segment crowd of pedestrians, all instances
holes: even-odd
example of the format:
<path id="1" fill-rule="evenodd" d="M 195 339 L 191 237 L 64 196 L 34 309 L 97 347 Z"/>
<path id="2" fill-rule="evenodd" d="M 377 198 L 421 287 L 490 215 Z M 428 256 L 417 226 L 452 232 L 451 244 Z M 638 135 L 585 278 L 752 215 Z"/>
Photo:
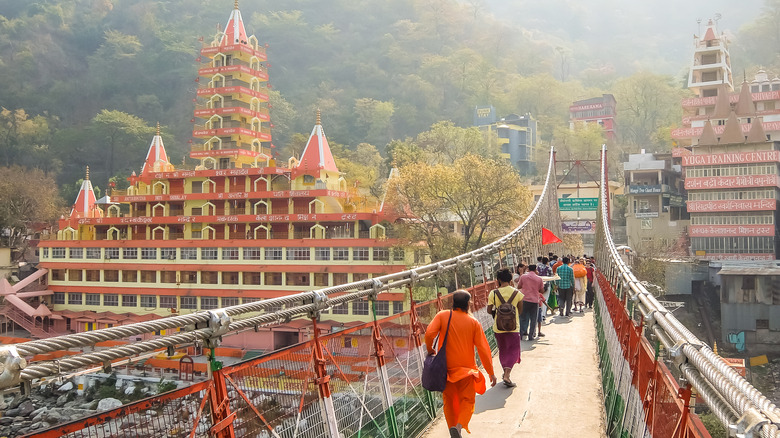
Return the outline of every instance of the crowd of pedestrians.
<path id="1" fill-rule="evenodd" d="M 487 312 L 493 316 L 493 331 L 499 351 L 499 360 L 503 372 L 501 378 L 503 385 L 509 388 L 517 386 L 510 378 L 514 365 L 521 362 L 521 340 L 533 341 L 544 336 L 541 329 L 548 316 L 569 319 L 573 313 L 584 313 L 586 308 L 592 308 L 594 300 L 593 286 L 595 263 L 594 257 L 557 256 L 551 253 L 537 258 L 536 263 L 520 263 L 512 270 L 507 268 L 499 269 L 496 273 L 497 288 L 491 291 L 487 298 Z M 468 313 L 471 296 L 467 291 L 458 290 L 453 293 L 453 309 L 439 312 L 427 328 L 425 335 L 426 344 L 429 354 L 435 354 L 446 338 L 447 382 L 443 394 L 444 412 L 451 438 L 461 438 L 462 429 L 469 432 L 468 425 L 473 414 L 476 394 L 483 394 L 486 390 L 486 381 L 476 364 L 474 352 L 475 348 L 490 379 L 491 386 L 495 386 L 498 380 L 493 369 L 488 342 L 479 322 Z"/>

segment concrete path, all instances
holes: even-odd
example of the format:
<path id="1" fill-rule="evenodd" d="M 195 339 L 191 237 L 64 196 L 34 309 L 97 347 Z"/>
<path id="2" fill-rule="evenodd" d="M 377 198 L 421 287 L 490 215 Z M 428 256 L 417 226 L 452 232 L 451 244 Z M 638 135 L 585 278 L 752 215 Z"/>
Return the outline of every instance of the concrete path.
<path id="1" fill-rule="evenodd" d="M 514 367 L 511 378 L 519 386 L 507 389 L 501 382 L 501 368 L 497 354 L 493 361 L 499 383 L 481 396 L 477 396 L 475 412 L 470 424 L 471 436 L 463 430 L 463 438 L 557 437 L 600 438 L 605 436 L 604 416 L 594 321 L 592 309 L 583 314 L 573 314 L 572 318 L 548 317 L 541 330 L 546 336 L 535 342 L 523 341 L 522 363 Z M 423 436 L 427 438 L 448 438 L 449 432 L 442 414 Z"/>

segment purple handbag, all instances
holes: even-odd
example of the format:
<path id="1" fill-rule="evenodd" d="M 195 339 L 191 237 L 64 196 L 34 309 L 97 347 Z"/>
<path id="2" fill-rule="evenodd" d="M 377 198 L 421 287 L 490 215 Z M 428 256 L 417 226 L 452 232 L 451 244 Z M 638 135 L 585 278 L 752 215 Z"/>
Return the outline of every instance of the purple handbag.
<path id="1" fill-rule="evenodd" d="M 445 388 L 447 380 L 446 346 L 448 333 L 452 316 L 452 311 L 450 311 L 450 316 L 448 321 L 447 328 L 442 346 L 435 355 L 428 355 L 424 361 L 422 375 L 422 386 L 427 390 L 432 391 L 443 392 Z"/>

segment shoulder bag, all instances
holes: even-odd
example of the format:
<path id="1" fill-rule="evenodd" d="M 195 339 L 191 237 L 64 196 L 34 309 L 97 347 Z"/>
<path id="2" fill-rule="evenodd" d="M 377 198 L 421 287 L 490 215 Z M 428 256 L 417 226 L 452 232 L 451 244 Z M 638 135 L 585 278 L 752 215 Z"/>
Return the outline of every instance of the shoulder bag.
<path id="1" fill-rule="evenodd" d="M 444 340 L 440 348 L 435 355 L 428 355 L 425 360 L 423 365 L 422 380 L 422 386 L 427 390 L 432 391 L 443 392 L 445 388 L 447 380 L 446 348 L 448 333 L 450 326 L 453 311 L 451 309 Z"/>

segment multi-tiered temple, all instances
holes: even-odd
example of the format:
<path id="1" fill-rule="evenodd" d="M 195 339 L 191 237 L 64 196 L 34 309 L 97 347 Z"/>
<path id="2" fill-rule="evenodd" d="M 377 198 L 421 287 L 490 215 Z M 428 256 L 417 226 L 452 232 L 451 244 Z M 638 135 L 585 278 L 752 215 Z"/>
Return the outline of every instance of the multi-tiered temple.
<path id="1" fill-rule="evenodd" d="M 140 173 L 130 176 L 127 190 L 113 190 L 109 197 L 97 201 L 88 176 L 69 215 L 61 219 L 56 239 L 40 242 L 41 267 L 48 269 L 53 309 L 63 320 L 53 320 L 57 331 L 83 331 L 150 318 L 217 308 L 355 281 L 402 270 L 405 266 L 404 250 L 394 249 L 380 207 L 349 186 L 338 170 L 318 115 L 302 157 L 279 163 L 272 154 L 265 51 L 254 36 L 247 36 L 239 8 L 234 8 L 225 30 L 200 51 L 204 64 L 199 71 L 198 104 L 194 114 L 201 122 L 192 132 L 197 141 L 189 155 L 199 163 L 193 170 L 176 169 L 168 157 L 159 130 L 152 140 Z M 323 318 L 342 322 L 366 317 L 369 303 L 359 303 L 337 308 Z M 402 311 L 402 295 L 384 294 L 376 309 L 379 315 Z M 261 347 L 270 348 L 299 341 L 295 327 Z"/>

